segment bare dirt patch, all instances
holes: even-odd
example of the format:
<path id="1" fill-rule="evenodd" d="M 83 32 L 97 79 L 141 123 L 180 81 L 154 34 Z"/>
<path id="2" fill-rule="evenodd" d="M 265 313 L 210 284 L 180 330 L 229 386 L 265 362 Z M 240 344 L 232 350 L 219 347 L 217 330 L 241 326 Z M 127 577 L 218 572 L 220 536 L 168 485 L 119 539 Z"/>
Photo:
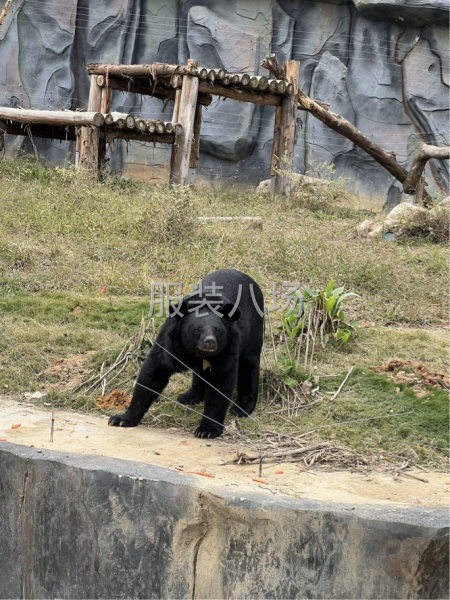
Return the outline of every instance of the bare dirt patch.
<path id="1" fill-rule="evenodd" d="M 440 388 L 450 390 L 450 376 L 430 371 L 424 364 L 418 364 L 414 365 L 410 360 L 403 360 L 395 359 L 386 364 L 375 367 L 375 372 L 380 373 L 384 373 L 392 380 L 397 383 L 402 383 L 406 384 L 412 388 L 418 397 L 423 397 L 427 392 L 427 385 L 438 389 Z"/>
<path id="2" fill-rule="evenodd" d="M 70 355 L 64 358 L 59 358 L 53 361 L 43 372 L 46 377 L 59 379 L 54 382 L 46 383 L 40 386 L 40 391 L 44 393 L 55 392 L 61 392 L 73 389 L 77 387 L 83 383 L 91 371 L 85 366 L 95 352 L 87 352 L 83 354 Z"/>
<path id="3" fill-rule="evenodd" d="M 256 448 L 225 438 L 214 440 L 201 440 L 179 429 L 164 430 L 141 425 L 133 429 L 107 427 L 107 417 L 64 411 L 54 411 L 55 422 L 52 442 L 50 442 L 51 408 L 39 407 L 0 397 L 0 441 L 86 455 L 107 456 L 150 464 L 186 473 L 197 478 L 199 486 L 211 488 L 218 485 L 240 495 L 255 491 L 267 493 L 270 498 L 278 495 L 353 504 L 448 506 L 450 482 L 448 474 L 420 470 L 381 472 L 373 470 L 355 472 L 339 469 L 326 471 L 318 469 L 316 463 L 308 467 L 304 462 L 289 462 L 289 457 L 279 464 L 264 464 L 260 474 L 258 464 L 226 464 L 240 452 L 253 455 Z"/>

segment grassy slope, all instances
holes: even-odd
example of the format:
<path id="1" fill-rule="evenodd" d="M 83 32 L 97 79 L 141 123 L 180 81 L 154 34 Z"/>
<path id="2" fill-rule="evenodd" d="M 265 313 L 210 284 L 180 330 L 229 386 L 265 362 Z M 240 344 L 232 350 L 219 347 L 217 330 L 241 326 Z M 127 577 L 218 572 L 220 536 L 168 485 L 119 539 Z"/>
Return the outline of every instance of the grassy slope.
<path id="1" fill-rule="evenodd" d="M 364 240 L 355 236 L 355 227 L 364 216 L 356 210 L 337 209 L 321 213 L 283 206 L 279 201 L 249 193 L 192 192 L 112 180 L 97 186 L 80 183 L 69 170 L 47 169 L 31 160 L 3 161 L 0 166 L 0 387 L 12 392 L 36 389 L 43 380 L 39 375 L 55 358 L 95 350 L 94 367 L 113 358 L 138 327 L 142 315 L 148 313 L 151 282 L 182 282 L 185 290 L 209 270 L 228 266 L 246 271 L 260 283 L 270 305 L 272 284 L 287 281 L 322 289 L 331 277 L 362 296 L 348 305 L 349 316 L 374 324 L 362 330 L 356 343 L 346 348 L 331 347 L 315 356 L 315 370 L 324 391 L 336 389 L 351 364 L 357 368 L 335 403 L 325 401 L 301 412 L 288 424 L 281 419 L 276 423 L 280 430 L 307 431 L 321 427 L 312 436 L 334 438 L 359 448 L 401 451 L 413 446 L 420 458 L 434 462 L 447 442 L 447 401 L 444 392 L 433 392 L 421 399 L 403 385 L 397 393 L 394 384 L 371 372 L 371 367 L 395 357 L 426 363 L 429 369 L 443 372 L 447 367 L 447 333 L 440 328 L 447 320 L 447 255 L 444 247 L 427 243 L 410 245 Z M 194 215 L 261 215 L 265 221 L 262 231 L 241 223 L 195 225 L 185 216 Z M 162 423 L 193 423 L 199 418 L 163 400 L 151 411 Z M 277 409 L 277 401 L 269 397 L 256 412 L 257 421 L 238 422 L 243 432 L 275 427 L 266 403 Z M 168 388 L 169 396 L 186 384 L 186 377 L 179 377 Z M 266 368 L 277 370 L 269 342 L 266 349 Z M 382 415 L 382 419 L 345 425 L 339 422 Z M 74 406 L 75 399 L 68 393 L 57 398 Z M 96 394 L 76 401 L 90 407 Z M 275 326 L 280 316 L 276 311 L 272 316 Z M 410 413 L 390 419 L 389 414 Z"/>

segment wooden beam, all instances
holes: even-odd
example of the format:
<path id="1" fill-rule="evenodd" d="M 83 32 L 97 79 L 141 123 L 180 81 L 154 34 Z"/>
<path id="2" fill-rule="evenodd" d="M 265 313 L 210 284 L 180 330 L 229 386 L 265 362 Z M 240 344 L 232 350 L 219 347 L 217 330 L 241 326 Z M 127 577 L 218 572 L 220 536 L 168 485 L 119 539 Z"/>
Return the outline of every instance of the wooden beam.
<path id="1" fill-rule="evenodd" d="M 138 131 L 125 129 L 120 129 L 113 127 L 108 127 L 105 132 L 101 131 L 101 136 L 104 136 L 106 141 L 110 141 L 116 139 L 134 140 L 149 143 L 155 143 L 174 144 L 175 138 L 175 133 L 166 133 L 160 134 L 156 132 L 150 133 L 142 133 Z"/>
<path id="2" fill-rule="evenodd" d="M 98 181 L 99 155 L 99 132 L 97 128 L 81 127 L 79 147 L 79 165 L 93 181 Z M 101 111 L 102 87 L 97 84 L 96 77 L 92 75 L 91 80 L 88 104 L 88 111 Z"/>
<path id="3" fill-rule="evenodd" d="M 89 75 L 102 75 L 107 78 L 111 76 L 126 78 L 142 78 L 171 76 L 175 74 L 186 75 L 191 74 L 195 71 L 196 67 L 185 65 L 173 65 L 157 62 L 152 64 L 136 64 L 132 65 L 124 64 L 110 64 L 88 63 L 86 69 Z"/>
<path id="4" fill-rule="evenodd" d="M 170 183 L 177 185 L 188 185 L 189 164 L 193 139 L 193 131 L 198 94 L 199 82 L 198 78 L 184 74 L 180 101 L 178 120 L 183 128 L 181 134 L 177 136 L 176 142 L 173 146 L 171 164 Z M 188 59 L 188 67 L 196 67 L 198 62 Z"/>
<path id="5" fill-rule="evenodd" d="M 172 87 L 164 87 L 157 82 L 156 88 L 151 80 L 141 80 L 121 79 L 114 76 L 109 76 L 109 87 L 116 90 L 143 95 L 149 95 L 164 100 L 174 100 L 175 98 L 176 90 Z M 209 93 L 199 93 L 198 102 L 204 106 L 209 106 L 213 100 Z"/>
<path id="6" fill-rule="evenodd" d="M 243 102 L 248 102 L 256 104 L 275 106 L 280 106 L 284 96 L 268 91 L 264 91 L 245 89 L 240 89 L 233 87 L 228 87 L 224 86 L 219 83 L 210 83 L 204 80 L 199 80 L 199 93 L 210 94 L 219 96 Z"/>
<path id="7" fill-rule="evenodd" d="M 189 168 L 192 169 L 196 169 L 199 157 L 200 151 L 201 124 L 202 120 L 202 106 L 197 103 L 196 107 L 193 128 L 193 141 L 191 149 Z"/>
<path id="8" fill-rule="evenodd" d="M 276 168 L 279 155 L 280 142 L 281 126 L 281 119 L 282 111 L 281 106 L 277 106 L 275 111 L 274 128 L 274 133 L 272 145 L 271 161 L 270 170 L 270 174 L 273 178 L 276 174 Z"/>
<path id="9" fill-rule="evenodd" d="M 411 167 L 407 176 L 403 183 L 403 191 L 408 194 L 412 194 L 416 193 L 419 182 L 428 161 L 428 160 L 433 159 L 442 160 L 450 158 L 450 147 L 440 147 L 424 144 L 420 150 L 415 156 L 412 162 Z"/>
<path id="10" fill-rule="evenodd" d="M 103 125 L 104 118 L 100 111 L 81 112 L 68 110 L 59 111 L 28 109 L 23 109 L 4 107 L 0 107 L 0 118 L 1 120 L 27 124 L 65 126 L 77 126 L 81 125 L 98 127 Z"/>
<path id="11" fill-rule="evenodd" d="M 292 178 L 290 172 L 281 172 L 279 169 L 283 171 L 288 171 L 293 160 L 297 119 L 297 104 L 296 95 L 284 95 L 281 106 L 281 114 L 279 144 L 279 153 L 275 178 L 274 192 L 287 198 L 291 195 Z M 285 68 L 286 72 L 286 81 L 293 84 L 294 89 L 298 89 L 298 85 L 300 76 L 300 65 L 298 61 L 291 60 L 286 62 Z"/>
<path id="12" fill-rule="evenodd" d="M 23 123 L 0 120 L 0 133 L 2 132 L 9 135 L 16 135 L 34 138 L 43 138 L 59 140 L 68 140 L 72 141 L 76 139 L 75 131 L 75 127 L 71 125 L 40 125 L 34 124 L 30 125 Z"/>

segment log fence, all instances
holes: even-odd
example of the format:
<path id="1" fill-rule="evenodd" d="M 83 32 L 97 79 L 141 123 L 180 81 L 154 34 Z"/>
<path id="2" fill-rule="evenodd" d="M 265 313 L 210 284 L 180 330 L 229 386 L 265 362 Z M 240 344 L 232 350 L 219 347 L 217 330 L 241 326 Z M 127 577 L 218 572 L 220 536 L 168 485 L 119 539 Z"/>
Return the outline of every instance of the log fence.
<path id="1" fill-rule="evenodd" d="M 285 167 L 292 161 L 296 138 L 297 110 L 306 111 L 360 147 L 402 183 L 404 192 L 426 198 L 422 173 L 427 160 L 448 158 L 449 150 L 425 147 L 409 172 L 398 163 L 394 154 L 383 149 L 367 138 L 351 123 L 331 111 L 329 106 L 310 98 L 299 88 L 300 64 L 296 61 L 288 61 L 282 68 L 271 54 L 260 64 L 269 72 L 270 76 L 228 72 L 223 68 L 200 67 L 196 61 L 189 59 L 186 65 L 174 65 L 163 63 L 129 65 L 89 63 L 85 66 L 91 81 L 87 111 L 49 111 L 0 107 L 0 148 L 3 134 L 32 136 L 65 140 L 76 140 L 76 154 L 79 166 L 97 180 L 99 168 L 105 160 L 106 145 L 117 139 L 157 142 L 171 145 L 170 182 L 176 185 L 186 185 L 191 181 L 199 160 L 202 115 L 202 108 L 210 105 L 214 96 L 275 107 L 274 131 L 270 167 L 274 193 L 289 198 L 291 179 Z M 168 122 L 110 111 L 113 90 L 157 97 L 166 103 L 173 102 L 172 120 Z"/>

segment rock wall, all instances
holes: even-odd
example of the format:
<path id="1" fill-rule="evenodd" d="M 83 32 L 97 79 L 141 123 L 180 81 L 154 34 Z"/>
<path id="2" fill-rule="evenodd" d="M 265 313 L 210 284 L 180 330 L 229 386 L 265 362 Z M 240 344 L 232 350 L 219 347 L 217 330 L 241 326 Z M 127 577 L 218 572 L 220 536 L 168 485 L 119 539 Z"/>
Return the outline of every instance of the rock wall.
<path id="1" fill-rule="evenodd" d="M 192 476 L 148 465 L 97 456 L 81 456 L 2 443 L 0 449 L 0 598 L 367 598 L 448 598 L 448 513 L 446 509 L 421 507 L 399 508 L 343 505 L 290 499 L 269 494 L 242 494 L 237 487 L 235 496 L 218 488 L 212 492 L 197 487 Z"/>
<path id="2" fill-rule="evenodd" d="M 93 3 L 88 0 L 15 0 L 0 30 L 0 104 L 41 108 L 75 108 L 87 105 L 88 79 L 83 67 L 86 62 L 147 63 L 158 61 L 184 64 L 189 56 L 210 67 L 223 66 L 231 71 L 262 72 L 259 61 L 270 52 L 275 52 L 280 63 L 289 58 L 301 60 L 301 87 L 314 98 L 331 104 L 333 111 L 343 115 L 384 148 L 395 152 L 399 161 L 407 167 L 421 141 L 438 145 L 448 144 L 449 38 L 448 24 L 449 8 L 447 0 L 231 0 L 225 3 L 218 0 L 103 0 Z M 254 183 L 268 177 L 274 113 L 272 108 L 218 99 L 204 112 L 199 177 Z M 366 154 L 303 111 L 296 147 L 295 168 L 302 173 L 316 163 L 335 163 L 338 174 L 348 177 L 355 190 L 373 198 L 376 203 L 395 205 L 401 198 L 400 184 Z M 156 177 L 167 170 L 169 148 L 133 143 L 120 145 L 110 157 L 111 168 L 137 176 Z M 113 93 L 113 109 L 161 117 L 162 102 L 122 93 Z M 449 161 L 432 161 L 426 171 L 430 191 L 448 189 Z M 37 149 L 52 160 L 62 162 L 74 152 L 69 143 L 35 140 Z M 22 139 L 8 139 L 8 153 L 22 146 L 31 151 L 33 145 Z M 171 106 L 164 113 L 170 118 Z"/>

